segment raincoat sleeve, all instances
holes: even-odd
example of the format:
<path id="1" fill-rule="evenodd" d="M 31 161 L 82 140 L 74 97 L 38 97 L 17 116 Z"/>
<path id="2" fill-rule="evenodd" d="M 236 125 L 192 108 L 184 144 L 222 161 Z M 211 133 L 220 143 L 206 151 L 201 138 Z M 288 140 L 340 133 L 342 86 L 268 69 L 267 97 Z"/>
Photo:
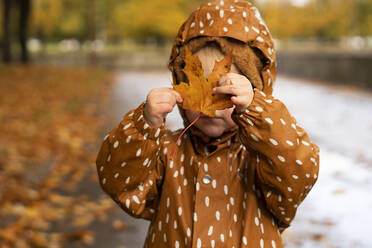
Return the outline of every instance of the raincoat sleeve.
<path id="1" fill-rule="evenodd" d="M 126 212 L 134 217 L 146 219 L 151 219 L 156 207 L 159 196 L 161 192 L 161 188 L 164 172 L 163 159 L 159 153 L 162 144 L 161 140 L 165 132 L 164 124 L 160 128 L 150 126 L 143 117 L 143 113 L 145 101 L 140 106 L 126 114 L 118 125 L 107 134 L 101 146 L 96 160 L 96 164 L 100 185 L 107 194 Z"/>
<path id="2" fill-rule="evenodd" d="M 319 168 L 319 150 L 318 146 L 310 142 L 308 135 L 300 126 L 296 125 L 296 120 L 291 115 L 285 105 L 279 100 L 270 95 L 267 95 L 259 89 L 255 88 L 252 102 L 244 113 L 240 114 L 233 111 L 232 118 L 239 127 L 239 131 L 241 142 L 253 153 L 251 164 L 256 164 L 255 184 L 261 190 L 264 199 L 269 210 L 277 220 L 280 232 L 283 232 L 290 224 L 295 216 L 298 206 L 305 198 L 317 180 Z"/>

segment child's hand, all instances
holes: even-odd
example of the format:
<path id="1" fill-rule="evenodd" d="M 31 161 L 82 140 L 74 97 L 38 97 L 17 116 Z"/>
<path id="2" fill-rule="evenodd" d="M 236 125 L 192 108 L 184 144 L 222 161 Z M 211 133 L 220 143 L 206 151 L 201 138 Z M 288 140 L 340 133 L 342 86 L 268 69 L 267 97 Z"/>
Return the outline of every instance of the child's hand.
<path id="1" fill-rule="evenodd" d="M 248 78 L 240 74 L 234 73 L 228 73 L 220 78 L 218 84 L 219 86 L 214 88 L 213 91 L 215 93 L 232 95 L 231 100 L 236 107 L 236 113 L 240 113 L 244 112 L 251 103 L 252 102 L 254 93 L 252 85 Z"/>
<path id="2" fill-rule="evenodd" d="M 146 99 L 146 103 L 144 109 L 144 117 L 150 126 L 154 126 L 159 127 L 163 124 L 165 118 L 168 113 L 172 112 L 174 107 L 177 102 L 181 103 L 183 100 L 180 94 L 173 89 L 169 88 L 155 88 L 149 92 Z"/>

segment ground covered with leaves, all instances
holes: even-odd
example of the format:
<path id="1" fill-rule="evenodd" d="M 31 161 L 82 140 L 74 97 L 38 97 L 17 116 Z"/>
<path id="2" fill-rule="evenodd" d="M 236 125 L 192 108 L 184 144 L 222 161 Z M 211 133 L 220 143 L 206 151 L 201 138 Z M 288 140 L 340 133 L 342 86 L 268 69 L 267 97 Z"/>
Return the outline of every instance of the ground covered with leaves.
<path id="1" fill-rule="evenodd" d="M 87 227 L 95 220 L 105 221 L 113 203 L 107 198 L 91 200 L 88 190 L 81 189 L 89 182 L 98 185 L 94 162 L 97 154 L 97 146 L 104 121 L 100 113 L 100 108 L 107 100 L 113 79 L 113 74 L 102 70 L 90 68 L 59 68 L 47 66 L 6 66 L 0 65 L 0 219 L 0 248 L 15 247 L 66 247 L 64 243 L 73 241 L 88 244 L 94 243 L 94 232 Z M 118 229 L 122 223 L 114 223 Z"/>

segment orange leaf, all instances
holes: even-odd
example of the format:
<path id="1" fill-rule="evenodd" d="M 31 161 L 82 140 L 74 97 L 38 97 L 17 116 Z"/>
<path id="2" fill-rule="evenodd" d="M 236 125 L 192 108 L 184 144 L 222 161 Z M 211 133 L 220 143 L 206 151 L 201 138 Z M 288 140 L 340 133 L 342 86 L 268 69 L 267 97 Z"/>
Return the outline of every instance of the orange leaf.
<path id="1" fill-rule="evenodd" d="M 213 94 L 213 88 L 218 86 L 218 81 L 220 78 L 231 70 L 232 57 L 231 53 L 219 61 L 216 61 L 212 72 L 206 79 L 205 77 L 201 62 L 197 56 L 193 56 L 190 50 L 186 47 L 185 67 L 183 70 L 187 77 L 188 78 L 189 84 L 182 82 L 178 85 L 172 83 L 173 88 L 180 93 L 184 101 L 182 106 L 183 108 L 203 113 L 214 118 L 216 110 L 222 110 L 233 106 L 229 96 L 222 94 Z"/>

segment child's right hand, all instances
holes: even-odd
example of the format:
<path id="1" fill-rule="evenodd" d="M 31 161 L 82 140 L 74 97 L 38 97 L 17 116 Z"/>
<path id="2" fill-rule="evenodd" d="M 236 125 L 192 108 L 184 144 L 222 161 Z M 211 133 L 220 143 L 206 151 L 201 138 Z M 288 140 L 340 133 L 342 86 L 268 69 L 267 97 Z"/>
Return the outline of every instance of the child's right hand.
<path id="1" fill-rule="evenodd" d="M 144 117 L 147 123 L 151 126 L 160 127 L 163 123 L 167 114 L 173 111 L 173 109 L 176 103 L 181 103 L 183 100 L 181 96 L 178 92 L 171 88 L 156 88 L 151 90 L 147 96 L 145 105 L 144 110 Z"/>

